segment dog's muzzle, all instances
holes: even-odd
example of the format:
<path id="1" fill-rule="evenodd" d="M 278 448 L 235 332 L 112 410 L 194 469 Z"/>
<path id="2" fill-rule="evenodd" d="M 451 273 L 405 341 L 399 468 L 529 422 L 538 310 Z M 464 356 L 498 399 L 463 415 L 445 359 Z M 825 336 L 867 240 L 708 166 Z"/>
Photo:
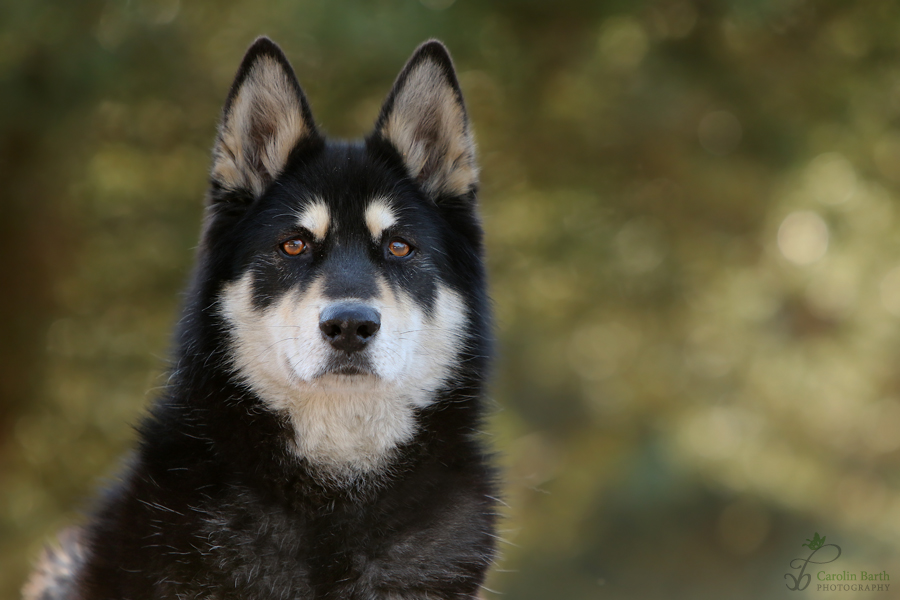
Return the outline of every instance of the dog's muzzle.
<path id="1" fill-rule="evenodd" d="M 336 350 L 350 354 L 360 351 L 374 338 L 381 326 L 379 312 L 373 308 L 359 303 L 340 303 L 326 307 L 320 314 L 320 320 L 319 327 L 325 338 L 331 345 Z"/>

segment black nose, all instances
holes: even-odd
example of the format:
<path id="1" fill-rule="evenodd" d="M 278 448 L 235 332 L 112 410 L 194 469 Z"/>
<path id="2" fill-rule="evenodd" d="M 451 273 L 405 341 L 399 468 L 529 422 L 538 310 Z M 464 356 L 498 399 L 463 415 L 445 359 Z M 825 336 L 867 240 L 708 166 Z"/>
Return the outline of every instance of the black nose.
<path id="1" fill-rule="evenodd" d="M 358 352 L 373 338 L 380 328 L 380 314 L 373 308 L 359 304 L 337 304 L 328 307 L 320 313 L 320 329 L 325 337 L 335 349 L 349 353 Z"/>

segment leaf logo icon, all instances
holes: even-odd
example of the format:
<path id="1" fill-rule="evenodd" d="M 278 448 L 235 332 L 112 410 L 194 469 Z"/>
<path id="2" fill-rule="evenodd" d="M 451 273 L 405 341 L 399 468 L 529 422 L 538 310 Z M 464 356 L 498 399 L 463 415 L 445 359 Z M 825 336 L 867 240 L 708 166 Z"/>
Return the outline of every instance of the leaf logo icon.
<path id="1" fill-rule="evenodd" d="M 820 538 L 818 533 L 816 531 L 812 540 L 808 539 L 806 544 L 802 544 L 801 546 L 807 546 L 811 550 L 816 550 L 822 547 L 825 541 L 826 535 Z"/>

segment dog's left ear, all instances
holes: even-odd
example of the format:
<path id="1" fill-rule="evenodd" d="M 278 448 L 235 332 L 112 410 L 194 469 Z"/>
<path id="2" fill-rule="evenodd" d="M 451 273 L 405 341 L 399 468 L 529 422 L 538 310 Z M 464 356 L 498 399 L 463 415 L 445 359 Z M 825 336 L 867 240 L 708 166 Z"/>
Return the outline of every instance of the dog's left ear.
<path id="1" fill-rule="evenodd" d="M 462 196 L 473 190 L 477 185 L 478 173 L 475 157 L 474 140 L 470 129 L 462 96 L 451 58 L 445 46 L 437 40 L 431 40 L 421 45 L 414 53 L 398 77 L 382 108 L 372 137 L 380 137 L 392 144 L 401 156 L 410 175 L 434 201 L 447 196 Z"/>

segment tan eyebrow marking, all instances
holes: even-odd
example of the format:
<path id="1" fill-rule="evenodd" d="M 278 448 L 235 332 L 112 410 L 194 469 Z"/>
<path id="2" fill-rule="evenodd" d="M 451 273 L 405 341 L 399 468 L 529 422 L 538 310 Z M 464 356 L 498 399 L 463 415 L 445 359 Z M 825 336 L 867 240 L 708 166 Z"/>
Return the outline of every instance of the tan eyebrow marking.
<path id="1" fill-rule="evenodd" d="M 392 208 L 386 199 L 379 198 L 372 201 L 365 210 L 365 220 L 368 228 L 374 240 L 379 241 L 385 229 L 390 227 L 398 221 Z"/>
<path id="2" fill-rule="evenodd" d="M 298 220 L 299 225 L 310 231 L 318 242 L 324 239 L 328 231 L 330 224 L 330 213 L 324 201 L 320 200 L 316 200 L 308 205 L 299 213 Z"/>

